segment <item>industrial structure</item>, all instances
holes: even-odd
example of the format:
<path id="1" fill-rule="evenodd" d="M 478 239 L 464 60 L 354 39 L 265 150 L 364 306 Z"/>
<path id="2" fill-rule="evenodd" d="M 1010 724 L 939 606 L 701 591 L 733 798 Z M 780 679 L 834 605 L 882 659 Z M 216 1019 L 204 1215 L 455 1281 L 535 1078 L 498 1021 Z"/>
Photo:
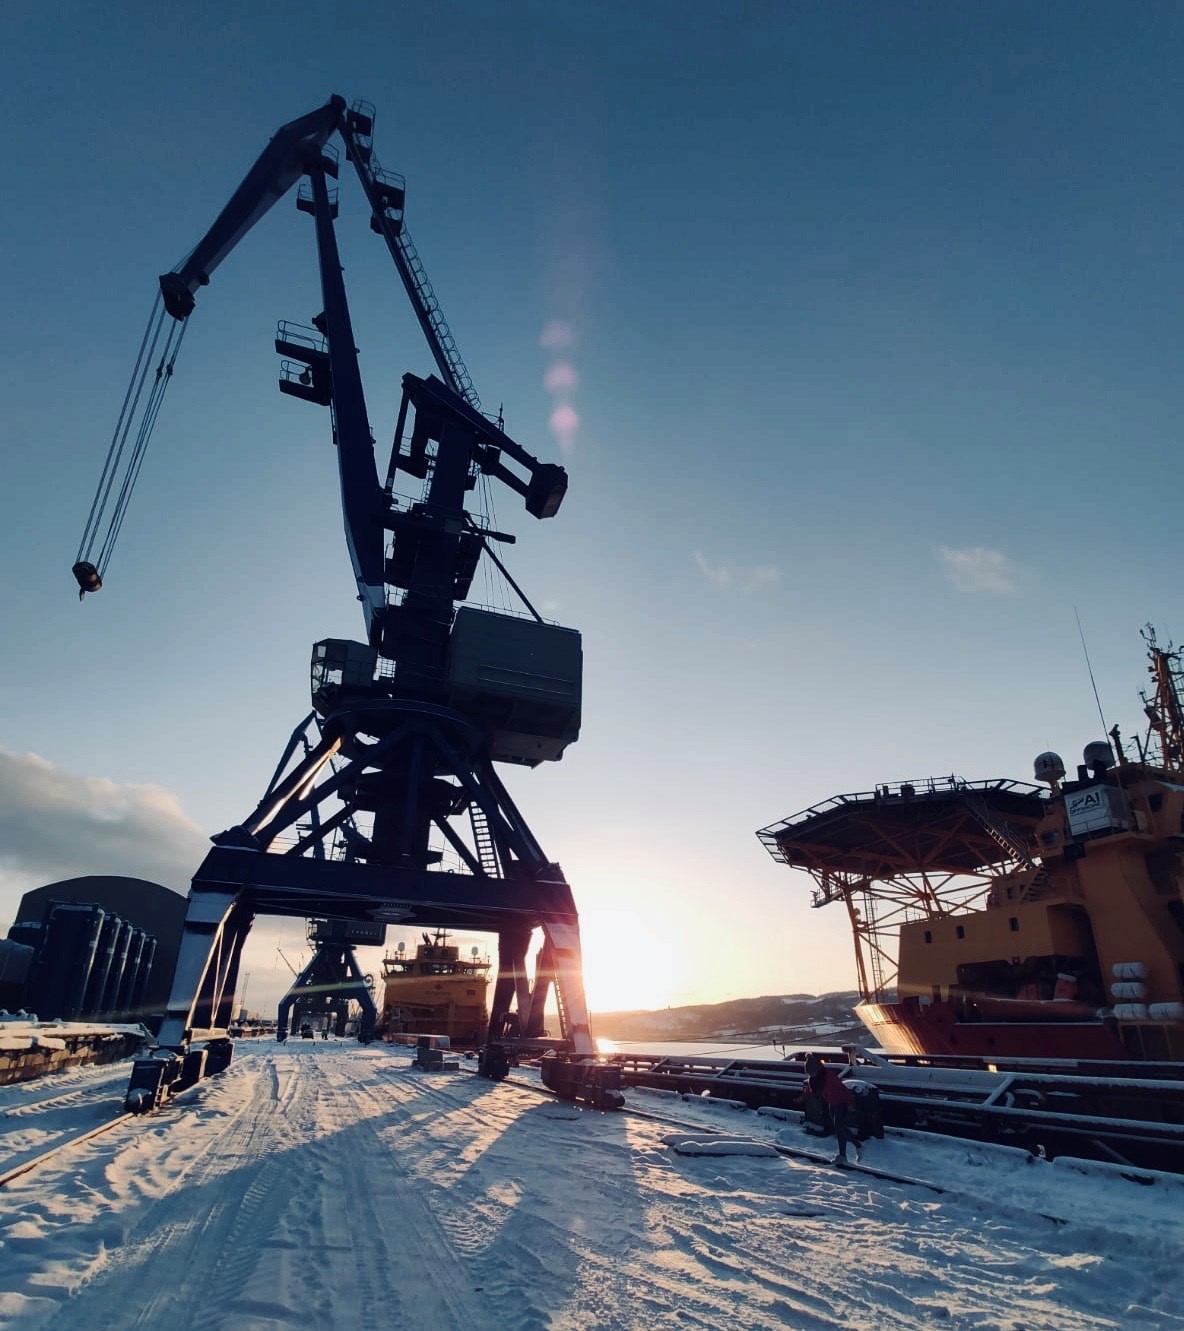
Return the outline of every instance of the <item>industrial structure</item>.
<path id="1" fill-rule="evenodd" d="M 568 485 L 564 468 L 538 460 L 480 412 L 478 399 L 404 223 L 405 181 L 377 164 L 373 143 L 374 107 L 333 97 L 326 105 L 281 127 L 187 260 L 160 279 L 160 291 L 74 567 L 81 595 L 98 590 L 200 287 L 268 209 L 302 180 L 295 203 L 313 218 L 323 306 L 308 328 L 282 322 L 276 336 L 281 392 L 329 409 L 347 542 L 363 616 L 362 640 L 321 640 L 312 653 L 312 712 L 298 724 L 258 805 L 215 842 L 193 879 L 172 991 L 159 1039 L 163 1056 L 137 1062 L 127 1099 L 132 1108 L 158 1104 L 179 1066 L 205 1038 L 222 1067 L 244 940 L 257 913 L 496 933 L 498 958 L 482 1071 L 504 1076 L 514 1038 L 576 1056 L 584 1072 L 560 1079 L 567 1094 L 596 1076 L 583 983 L 576 904 L 561 869 L 546 856 L 494 770 L 497 761 L 533 766 L 558 759 L 579 733 L 582 652 L 577 631 L 544 622 L 523 595 L 524 615 L 463 606 L 482 556 L 502 566 L 490 545 L 515 540 L 466 508 L 467 492 L 493 478 L 514 491 L 537 520 L 555 515 Z M 329 140 L 340 139 L 365 195 L 371 229 L 383 239 L 435 360 L 438 377 L 406 374 L 385 477 L 378 470 L 336 239 L 338 154 Z M 559 1012 L 559 1036 L 544 1033 L 543 1008 L 553 990 Z M 420 497 L 404 500 L 394 489 L 400 476 L 422 483 Z M 543 939 L 532 980 L 526 958 L 536 929 Z"/>
<path id="2" fill-rule="evenodd" d="M 90 875 L 56 882 L 24 893 L 5 942 L 10 966 L 20 955 L 23 965 L 4 988 L 2 1006 L 20 1006 L 46 1020 L 135 1021 L 155 1031 L 163 1017 L 182 932 L 186 904 L 183 896 L 162 885 L 145 880 L 119 876 Z"/>
<path id="3" fill-rule="evenodd" d="M 360 1042 L 367 1043 L 372 1038 L 377 1012 L 372 991 L 373 977 L 362 974 L 354 949 L 356 945 L 381 945 L 385 938 L 386 925 L 372 922 L 315 919 L 308 922 L 308 938 L 313 947 L 312 958 L 300 972 L 294 972 L 293 983 L 278 1005 L 276 1036 L 279 1041 L 286 1040 L 290 1026 L 296 1029 L 310 1019 L 318 1021 L 326 1032 L 331 1028 L 338 1037 L 346 1035 L 352 1004 L 358 1008 L 357 1032 Z"/>

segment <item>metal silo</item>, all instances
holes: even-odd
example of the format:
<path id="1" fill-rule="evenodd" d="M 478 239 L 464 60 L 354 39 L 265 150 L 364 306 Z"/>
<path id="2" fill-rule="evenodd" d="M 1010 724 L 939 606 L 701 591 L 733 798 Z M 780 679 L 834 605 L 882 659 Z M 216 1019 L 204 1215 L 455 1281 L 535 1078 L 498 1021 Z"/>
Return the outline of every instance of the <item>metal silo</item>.
<path id="1" fill-rule="evenodd" d="M 129 1009 L 128 1018 L 134 1021 L 144 1021 L 146 1014 L 144 1010 L 144 997 L 151 974 L 158 940 L 153 936 L 145 933 L 144 944 L 128 1004 Z"/>
<path id="2" fill-rule="evenodd" d="M 129 947 L 134 927 L 130 921 L 121 919 L 111 966 L 106 980 L 100 1005 L 100 1014 L 106 1019 L 114 1012 L 127 960 Z"/>
<path id="3" fill-rule="evenodd" d="M 112 913 L 107 913 L 104 918 L 84 999 L 83 1016 L 92 1019 L 98 1018 L 102 1011 L 102 1000 L 113 961 L 121 922 L 120 917 Z"/>
<path id="4" fill-rule="evenodd" d="M 112 1015 L 122 1020 L 126 1017 L 131 1004 L 131 996 L 137 976 L 144 947 L 146 934 L 139 928 L 133 925 L 128 945 L 126 962 L 112 1009 Z"/>
<path id="5" fill-rule="evenodd" d="M 48 916 L 44 941 L 28 986 L 26 1004 L 43 1020 L 74 1020 L 81 1016 L 87 988 L 104 919 L 104 912 L 96 905 L 72 904 L 56 904 Z"/>
<path id="6" fill-rule="evenodd" d="M 40 920 L 18 921 L 9 928 L 7 937 L 10 941 L 33 948 L 34 952 L 40 951 L 45 935 L 45 926 Z"/>

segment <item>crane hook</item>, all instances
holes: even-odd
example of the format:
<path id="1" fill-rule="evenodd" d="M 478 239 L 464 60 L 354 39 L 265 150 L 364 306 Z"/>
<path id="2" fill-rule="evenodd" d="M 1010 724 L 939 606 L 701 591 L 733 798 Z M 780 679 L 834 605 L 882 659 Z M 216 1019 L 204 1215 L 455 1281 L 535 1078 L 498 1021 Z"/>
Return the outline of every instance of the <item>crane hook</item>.
<path id="1" fill-rule="evenodd" d="M 102 579 L 96 567 L 92 563 L 80 560 L 73 565 L 72 571 L 79 585 L 79 601 L 83 600 L 87 592 L 96 592 L 102 588 Z"/>

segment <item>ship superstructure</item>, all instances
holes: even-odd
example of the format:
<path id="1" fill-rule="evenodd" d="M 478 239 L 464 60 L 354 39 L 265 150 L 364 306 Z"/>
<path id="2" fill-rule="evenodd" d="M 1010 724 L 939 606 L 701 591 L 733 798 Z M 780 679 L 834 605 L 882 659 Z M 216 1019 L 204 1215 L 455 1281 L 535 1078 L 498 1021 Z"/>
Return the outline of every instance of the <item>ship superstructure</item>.
<path id="1" fill-rule="evenodd" d="M 1041 753 L 1034 762 L 1040 786 L 1008 780 L 966 781 L 954 776 L 888 784 L 826 801 L 757 833 L 776 860 L 807 871 L 815 881 L 814 906 L 843 901 L 852 925 L 862 1002 L 855 1011 L 887 1052 L 1090 1058 L 1184 1059 L 1184 665 L 1180 649 L 1161 647 L 1149 628 L 1146 638 L 1152 687 L 1143 697 L 1149 732 L 1125 746 L 1116 726 L 1108 741 L 1090 742 L 1072 780 L 1057 753 Z"/>
<path id="2" fill-rule="evenodd" d="M 486 999 L 491 962 L 474 947 L 466 958 L 461 956 L 459 946 L 449 942 L 447 931 L 440 929 L 423 935 L 413 954 L 408 954 L 403 943 L 382 961 L 383 999 L 375 1033 L 387 1040 L 397 1040 L 400 1035 L 434 1034 L 448 1036 L 453 1046 L 476 1046 L 482 1041 L 488 1022 Z"/>

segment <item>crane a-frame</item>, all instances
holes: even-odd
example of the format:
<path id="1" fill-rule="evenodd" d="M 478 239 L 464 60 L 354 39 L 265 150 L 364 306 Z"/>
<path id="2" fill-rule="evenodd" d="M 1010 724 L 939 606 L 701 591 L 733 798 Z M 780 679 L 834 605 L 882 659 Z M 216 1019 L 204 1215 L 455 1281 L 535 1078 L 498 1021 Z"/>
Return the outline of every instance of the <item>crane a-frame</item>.
<path id="1" fill-rule="evenodd" d="M 563 467 L 539 461 L 485 417 L 403 222 L 404 182 L 378 166 L 373 147 L 373 107 L 335 98 L 280 128 L 188 259 L 160 279 L 161 315 L 183 327 L 218 264 L 277 200 L 303 179 L 296 204 L 314 220 L 323 305 L 310 330 L 280 324 L 281 391 L 330 408 L 347 544 L 363 612 L 365 641 L 319 641 L 312 659 L 312 713 L 298 725 L 260 802 L 239 824 L 220 834 L 193 877 L 174 980 L 155 1058 L 138 1060 L 127 1095 L 129 1108 L 151 1108 L 174 1083 L 223 1066 L 242 948 L 256 913 L 493 932 L 498 937 L 498 963 L 482 1071 L 500 1077 L 507 1067 L 507 1041 L 557 1050 L 549 1083 L 607 1104 L 620 1102 L 596 1066 L 582 979 L 578 917 L 570 885 L 539 845 L 495 771 L 495 761 L 532 765 L 557 758 L 578 735 L 582 655 L 579 633 L 533 619 L 462 606 L 490 540 L 512 540 L 466 511 L 465 495 L 484 474 L 520 493 L 528 512 L 540 520 L 557 512 L 568 484 Z M 337 161 L 329 139 L 340 137 L 368 201 L 371 228 L 384 239 L 432 352 L 440 377 L 406 375 L 385 482 L 379 478 L 335 234 Z M 102 565 L 81 548 L 74 570 L 82 594 L 102 587 Z M 400 502 L 393 488 L 399 472 L 424 482 L 421 500 Z M 159 402 L 149 400 L 130 465 L 136 469 Z M 561 1035 L 545 1037 L 542 1014 L 553 990 Z M 544 938 L 531 980 L 526 955 L 535 929 Z M 135 472 L 119 486 L 104 472 L 107 493 L 129 495 Z M 450 849 L 457 867 L 445 869 L 435 842 Z"/>

